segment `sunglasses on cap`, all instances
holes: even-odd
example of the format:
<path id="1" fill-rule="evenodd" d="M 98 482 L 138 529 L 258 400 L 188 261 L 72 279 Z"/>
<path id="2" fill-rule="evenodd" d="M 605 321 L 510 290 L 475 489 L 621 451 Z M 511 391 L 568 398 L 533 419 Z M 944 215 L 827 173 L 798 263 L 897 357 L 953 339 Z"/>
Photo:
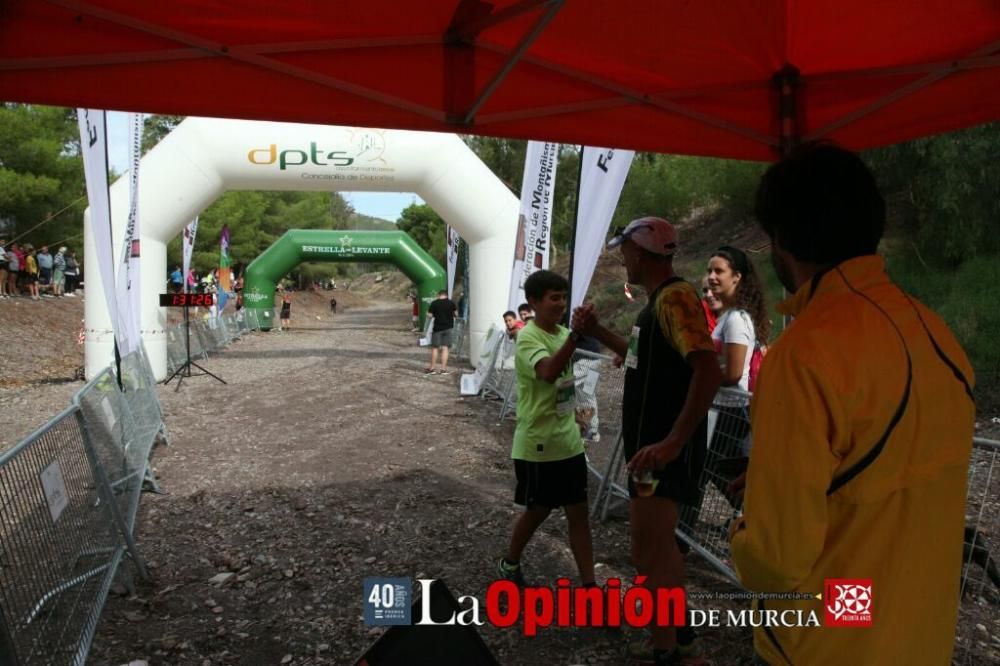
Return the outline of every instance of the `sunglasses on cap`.
<path id="1" fill-rule="evenodd" d="M 627 225 L 619 226 L 614 229 L 610 240 L 609 241 L 609 247 L 615 247 L 619 245 L 633 234 L 643 229 L 653 229 L 653 225 L 649 224 L 643 224 L 627 230 Z"/>

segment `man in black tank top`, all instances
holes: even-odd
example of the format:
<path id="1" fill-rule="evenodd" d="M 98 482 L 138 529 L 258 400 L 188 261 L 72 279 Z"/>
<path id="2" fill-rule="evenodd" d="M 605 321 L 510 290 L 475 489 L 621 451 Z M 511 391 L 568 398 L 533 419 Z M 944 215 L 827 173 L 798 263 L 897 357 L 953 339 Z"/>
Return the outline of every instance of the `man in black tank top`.
<path id="1" fill-rule="evenodd" d="M 647 576 L 647 587 L 680 587 L 683 583 L 683 560 L 673 535 L 679 519 L 679 503 L 696 504 L 699 496 L 697 482 L 702 470 L 706 448 L 706 416 L 722 378 L 698 293 L 692 286 L 673 273 L 672 260 L 678 242 L 674 227 L 661 218 L 639 218 L 614 234 L 607 247 L 620 247 L 629 282 L 643 285 L 649 298 L 627 339 L 601 326 L 591 305 L 584 305 L 573 313 L 573 329 L 592 336 L 625 359 L 626 374 L 622 411 L 624 449 L 630 473 L 632 555 L 638 574 Z M 652 629 L 655 664 L 673 664 L 690 649 L 691 633 L 669 628 Z"/>

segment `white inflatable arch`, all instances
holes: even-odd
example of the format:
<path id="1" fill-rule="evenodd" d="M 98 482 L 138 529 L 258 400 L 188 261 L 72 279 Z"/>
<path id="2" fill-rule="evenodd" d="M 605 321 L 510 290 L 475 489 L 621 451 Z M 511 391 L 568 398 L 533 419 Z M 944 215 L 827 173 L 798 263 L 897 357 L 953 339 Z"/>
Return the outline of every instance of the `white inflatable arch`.
<path id="1" fill-rule="evenodd" d="M 452 134 L 200 118 L 188 118 L 142 159 L 140 174 L 141 287 L 142 293 L 141 334 L 158 380 L 166 377 L 166 312 L 158 306 L 157 295 L 166 289 L 166 246 L 191 220 L 227 190 L 283 190 L 416 192 L 465 239 L 469 246 L 470 268 L 469 303 L 471 357 L 476 359 L 488 326 L 506 310 L 519 206 L 518 200 L 458 137 Z M 113 360 L 113 334 L 105 301 L 88 208 L 84 217 L 86 349 L 85 358 L 87 377 L 92 377 Z M 128 178 L 120 178 L 111 188 L 114 249 L 120 254 L 128 204 Z"/>

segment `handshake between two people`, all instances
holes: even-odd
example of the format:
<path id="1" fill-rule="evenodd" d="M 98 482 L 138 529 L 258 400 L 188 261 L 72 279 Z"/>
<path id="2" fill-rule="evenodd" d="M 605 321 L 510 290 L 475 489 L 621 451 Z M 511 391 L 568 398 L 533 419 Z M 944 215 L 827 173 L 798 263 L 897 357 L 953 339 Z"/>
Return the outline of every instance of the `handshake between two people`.
<path id="1" fill-rule="evenodd" d="M 600 325 L 596 312 L 592 303 L 586 303 L 575 308 L 572 313 L 570 325 L 571 330 L 585 336 L 592 337 L 596 335 Z"/>

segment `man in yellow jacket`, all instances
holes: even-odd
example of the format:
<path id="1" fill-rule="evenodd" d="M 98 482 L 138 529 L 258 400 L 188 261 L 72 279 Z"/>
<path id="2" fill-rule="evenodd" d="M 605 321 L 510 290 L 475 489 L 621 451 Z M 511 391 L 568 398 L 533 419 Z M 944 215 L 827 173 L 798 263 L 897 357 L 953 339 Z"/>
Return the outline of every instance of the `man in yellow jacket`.
<path id="1" fill-rule="evenodd" d="M 757 217 L 772 240 L 772 259 L 781 282 L 793 295 L 778 308 L 796 319 L 770 349 L 760 373 L 751 412 L 753 445 L 746 481 L 745 514 L 732 529 L 732 558 L 742 582 L 750 591 L 822 594 L 822 600 L 761 600 L 756 607 L 796 625 L 796 616 L 781 611 L 814 612 L 821 626 L 789 627 L 780 621 L 753 630 L 757 658 L 769 664 L 950 664 L 958 606 L 967 472 L 974 426 L 973 372 L 966 355 L 942 319 L 891 282 L 876 251 L 884 229 L 885 206 L 871 173 L 856 155 L 831 145 L 813 144 L 768 169 L 757 193 Z"/>

